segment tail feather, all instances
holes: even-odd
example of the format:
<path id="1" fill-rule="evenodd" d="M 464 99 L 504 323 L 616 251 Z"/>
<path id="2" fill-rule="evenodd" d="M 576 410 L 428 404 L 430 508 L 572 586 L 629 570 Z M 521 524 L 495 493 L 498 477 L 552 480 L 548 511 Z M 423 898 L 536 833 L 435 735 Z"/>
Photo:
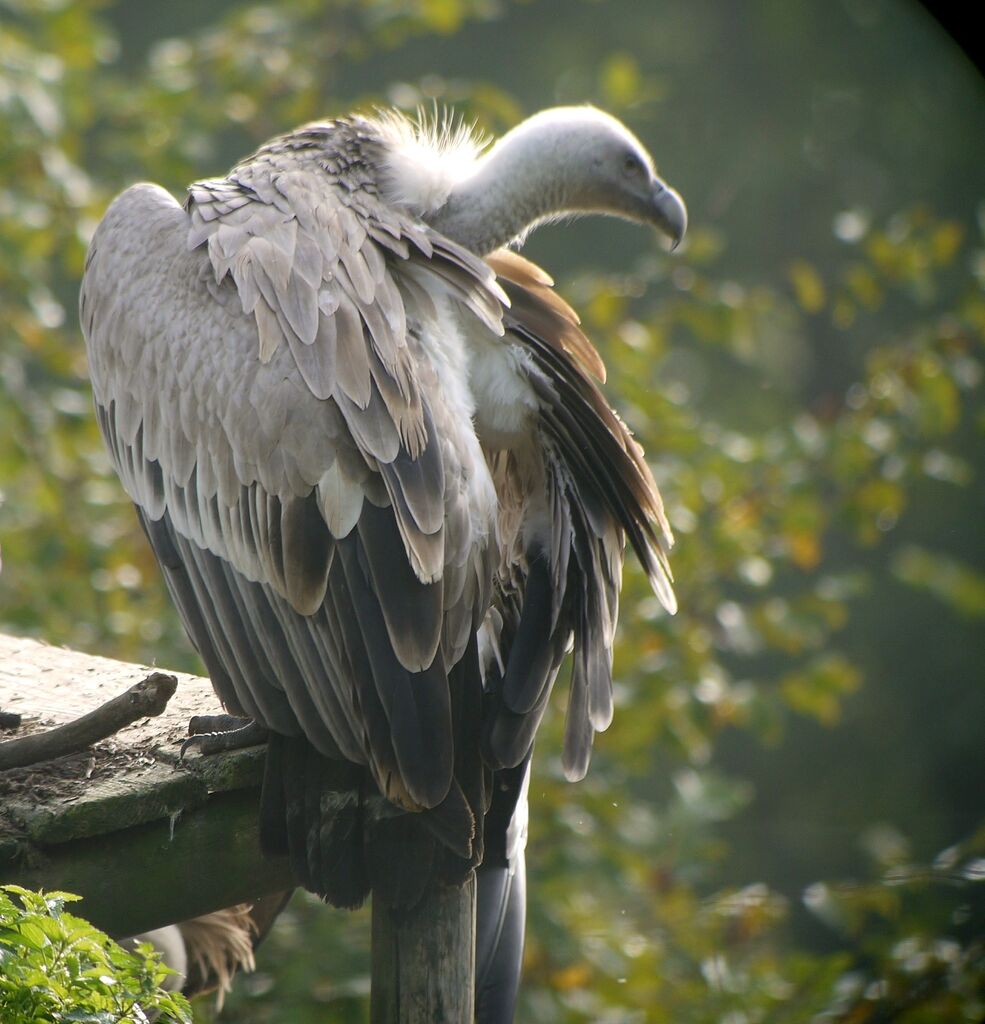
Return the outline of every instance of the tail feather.
<path id="1" fill-rule="evenodd" d="M 423 826 L 422 815 L 409 812 L 389 813 L 393 806 L 388 804 L 384 807 L 378 805 L 374 808 L 378 813 L 371 816 L 367 832 L 366 850 L 374 900 L 381 900 L 387 907 L 398 910 L 407 910 L 417 905 L 434 873 L 438 845 L 433 835 Z"/>
<path id="2" fill-rule="evenodd" d="M 483 857 L 482 822 L 488 801 L 487 771 L 480 758 L 480 722 L 483 698 L 476 637 L 448 677 L 455 742 L 455 769 L 448 795 L 436 807 L 416 812 L 404 810 L 382 796 L 368 767 L 323 756 L 304 738 L 270 734 L 261 802 L 261 845 L 266 853 L 288 855 L 298 883 L 338 907 L 353 908 L 362 904 L 371 890 L 388 906 L 405 909 L 416 905 L 433 879 L 446 884 L 462 884 Z"/>
<path id="3" fill-rule="evenodd" d="M 266 853 L 288 855 L 298 883 L 338 907 L 355 908 L 363 903 L 370 890 L 363 840 L 365 768 L 321 756 L 305 738 L 270 734 L 261 801 L 260 824 L 261 846 Z"/>

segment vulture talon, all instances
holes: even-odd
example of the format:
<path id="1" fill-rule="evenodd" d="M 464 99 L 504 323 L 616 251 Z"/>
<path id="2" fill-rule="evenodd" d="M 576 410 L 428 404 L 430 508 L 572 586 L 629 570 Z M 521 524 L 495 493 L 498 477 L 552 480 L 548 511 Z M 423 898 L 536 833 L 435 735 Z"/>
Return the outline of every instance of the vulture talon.
<path id="1" fill-rule="evenodd" d="M 245 748 L 266 743 L 269 736 L 268 730 L 251 719 L 238 719 L 232 716 L 197 716 L 188 723 L 190 732 L 197 724 L 196 717 L 200 720 L 210 718 L 225 719 L 233 723 L 241 723 L 224 730 L 196 731 L 182 742 L 180 752 L 180 760 L 184 760 L 189 749 L 194 749 L 204 756 Z"/>
<path id="2" fill-rule="evenodd" d="M 199 735 L 206 733 L 226 733 L 246 726 L 254 720 L 247 717 L 243 717 L 226 714 L 219 715 L 195 715 L 189 719 L 187 731 L 189 736 Z"/>

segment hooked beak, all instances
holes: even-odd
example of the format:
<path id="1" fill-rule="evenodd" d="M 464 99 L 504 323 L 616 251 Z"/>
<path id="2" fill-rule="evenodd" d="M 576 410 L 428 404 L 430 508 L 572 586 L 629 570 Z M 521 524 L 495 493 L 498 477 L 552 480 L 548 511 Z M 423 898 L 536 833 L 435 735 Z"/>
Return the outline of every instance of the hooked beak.
<path id="1" fill-rule="evenodd" d="M 683 238 L 687 228 L 687 211 L 683 200 L 679 193 L 668 186 L 658 178 L 654 178 L 652 186 L 651 222 L 671 240 L 671 250 L 676 249 Z"/>

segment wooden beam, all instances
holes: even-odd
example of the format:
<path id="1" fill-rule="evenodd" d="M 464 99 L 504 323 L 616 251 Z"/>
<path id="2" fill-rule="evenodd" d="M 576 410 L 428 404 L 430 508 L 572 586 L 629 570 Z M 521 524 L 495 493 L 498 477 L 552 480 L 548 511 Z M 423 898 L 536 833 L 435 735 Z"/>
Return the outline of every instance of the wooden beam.
<path id="1" fill-rule="evenodd" d="M 216 910 L 295 885 L 286 858 L 265 858 L 259 850 L 257 813 L 264 749 L 260 747 L 179 762 L 180 745 L 192 714 L 213 714 L 222 711 L 208 680 L 176 672 L 177 689 L 161 716 L 143 718 L 85 751 L 0 773 L 0 880 L 32 887 L 73 891 L 85 898 L 77 911 L 114 936 L 127 935 Z M 48 646 L 35 641 L 0 635 L 0 709 L 21 715 L 17 737 L 64 725 L 108 701 L 154 670 Z"/>
<path id="2" fill-rule="evenodd" d="M 262 856 L 257 839 L 257 789 L 222 794 L 170 819 L 162 819 L 129 828 L 36 850 L 30 862 L 3 866 L 3 880 L 31 888 L 60 889 L 84 896 L 76 912 L 114 937 L 133 935 L 294 887 L 295 883 L 287 859 Z"/>

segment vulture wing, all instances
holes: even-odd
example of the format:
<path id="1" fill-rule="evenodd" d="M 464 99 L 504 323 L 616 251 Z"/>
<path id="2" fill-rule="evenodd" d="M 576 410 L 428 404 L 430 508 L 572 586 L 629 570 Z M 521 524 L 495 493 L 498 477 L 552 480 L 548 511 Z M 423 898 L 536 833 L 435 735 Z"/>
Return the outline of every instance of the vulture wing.
<path id="1" fill-rule="evenodd" d="M 229 178 L 193 186 L 185 209 L 156 185 L 134 185 L 113 203 L 93 238 L 80 300 L 99 421 L 116 465 L 164 570 L 170 593 L 224 703 L 286 737 L 302 734 L 322 755 L 368 766 L 382 794 L 408 810 L 443 808 L 467 821 L 457 851 L 468 857 L 477 809 L 474 780 L 458 779 L 452 725 L 460 695 L 481 688 L 476 657 L 466 657 L 488 606 L 495 561 L 496 494 L 463 397 L 465 369 L 456 358 L 452 306 L 462 307 L 499 334 L 503 298 L 491 269 L 468 252 L 388 209 L 357 182 L 326 189 L 325 169 L 273 152 L 235 169 Z M 449 673 L 472 669 L 466 682 L 450 688 Z"/>
<path id="2" fill-rule="evenodd" d="M 490 459 L 503 512 L 515 525 L 537 512 L 550 526 L 531 541 L 530 530 L 500 526 L 504 548 L 496 599 L 482 631 L 497 653 L 487 673 L 490 709 L 485 722 L 485 757 L 496 768 L 517 765 L 528 753 L 565 653 L 574 645 L 563 760 L 566 775 L 573 780 L 583 777 L 588 767 L 594 733 L 608 727 L 613 714 L 611 665 L 625 542 L 627 537 L 659 598 L 671 613 L 676 607 L 667 555 L 673 540 L 659 493 L 639 446 L 592 379 L 605 380 L 603 360 L 580 329 L 577 314 L 550 290 L 550 277 L 514 252 L 499 250 L 488 257 L 511 301 L 504 315 L 508 343 L 519 345 L 526 357 L 527 377 L 536 395 L 538 409 L 533 472 L 517 451 L 501 451 Z M 523 483 L 532 477 L 539 482 L 535 489 Z"/>

